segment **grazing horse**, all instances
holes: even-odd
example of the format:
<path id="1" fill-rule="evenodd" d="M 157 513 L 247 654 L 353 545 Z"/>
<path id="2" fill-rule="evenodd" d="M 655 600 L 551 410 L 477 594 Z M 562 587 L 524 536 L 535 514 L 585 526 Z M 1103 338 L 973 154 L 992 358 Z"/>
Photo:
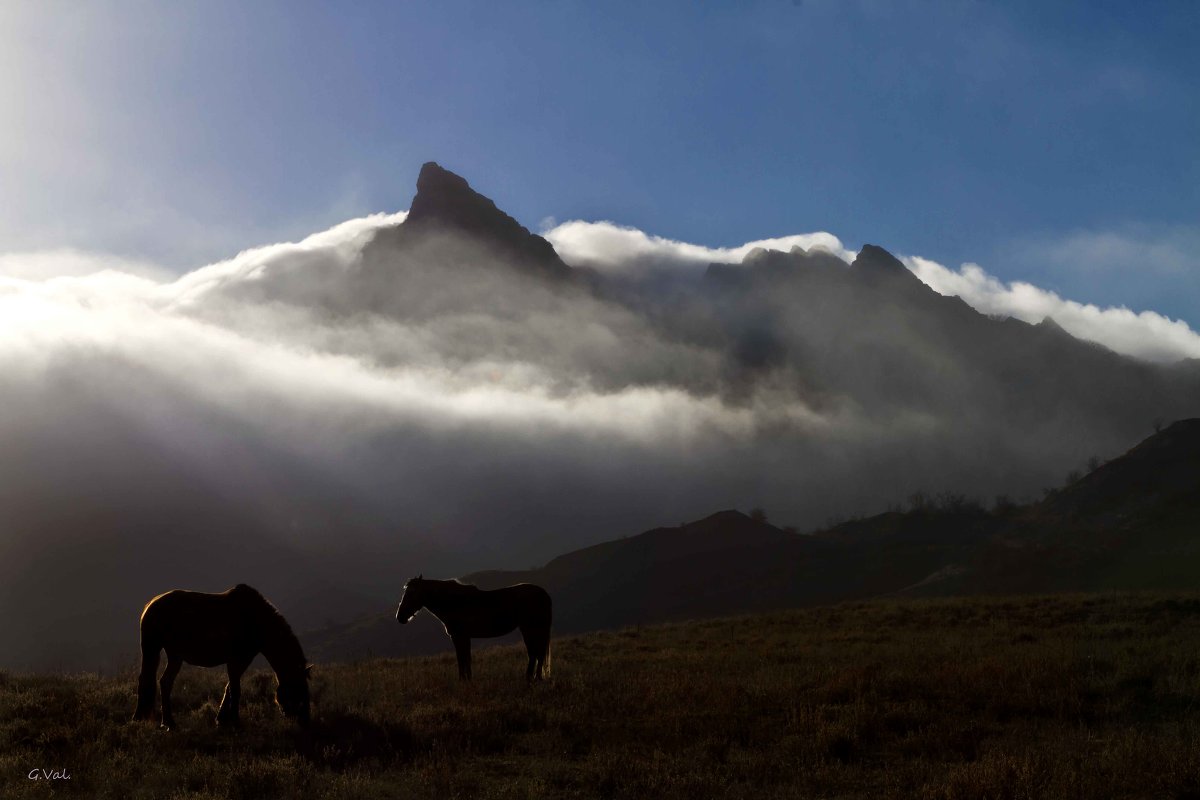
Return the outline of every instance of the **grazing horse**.
<path id="1" fill-rule="evenodd" d="M 520 628 L 526 647 L 529 659 L 526 673 L 527 681 L 539 680 L 550 672 L 550 636 L 553 606 L 549 594 L 539 586 L 523 583 L 487 592 L 452 580 L 430 580 L 419 576 L 407 582 L 395 617 L 403 625 L 424 607 L 442 622 L 455 647 L 461 680 L 471 679 L 470 641 L 472 637 L 485 638 L 502 636 Z"/>
<path id="2" fill-rule="evenodd" d="M 162 700 L 161 725 L 170 730 L 175 724 L 171 709 L 171 690 L 183 662 L 208 667 L 227 664 L 229 679 L 217 716 L 217 725 L 237 725 L 241 677 L 258 653 L 264 655 L 277 677 L 276 701 L 283 713 L 303 724 L 308 724 L 310 712 L 308 681 L 311 665 L 307 665 L 299 640 L 279 611 L 256 590 L 243 583 L 224 592 L 213 593 L 173 590 L 157 596 L 146 605 L 140 619 L 142 663 L 138 686 L 138 699 L 134 720 L 153 719 L 156 699 L 155 681 L 161 649 L 167 652 L 167 664 L 160 681 Z"/>

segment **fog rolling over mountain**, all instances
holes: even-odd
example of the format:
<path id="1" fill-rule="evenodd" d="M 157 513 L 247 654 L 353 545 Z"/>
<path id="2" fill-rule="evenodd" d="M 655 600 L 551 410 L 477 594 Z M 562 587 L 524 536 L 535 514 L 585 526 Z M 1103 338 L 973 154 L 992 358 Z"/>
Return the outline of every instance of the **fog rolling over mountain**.
<path id="1" fill-rule="evenodd" d="M 96 666 L 135 650 L 141 603 L 173 586 L 212 590 L 250 582 L 275 601 L 299 629 L 394 603 L 404 580 L 417 572 L 446 574 L 528 566 L 580 546 L 727 508 L 764 506 L 776 522 L 812 528 L 831 516 L 875 512 L 919 489 L 1031 497 L 1092 457 L 1121 453 L 1162 421 L 1193 415 L 1200 406 L 1200 371 L 1194 362 L 1148 364 L 1073 338 L 1050 320 L 1040 325 L 983 316 L 956 298 L 938 295 L 880 247 L 865 246 L 849 263 L 831 249 L 753 250 L 739 262 L 685 270 L 654 256 L 614 272 L 600 263 L 567 264 L 551 247 L 437 164 L 424 166 L 410 213 L 352 221 L 299 243 L 261 248 L 164 283 L 117 272 L 41 281 L 0 278 L 0 547 L 0 660 L 21 666 Z"/>

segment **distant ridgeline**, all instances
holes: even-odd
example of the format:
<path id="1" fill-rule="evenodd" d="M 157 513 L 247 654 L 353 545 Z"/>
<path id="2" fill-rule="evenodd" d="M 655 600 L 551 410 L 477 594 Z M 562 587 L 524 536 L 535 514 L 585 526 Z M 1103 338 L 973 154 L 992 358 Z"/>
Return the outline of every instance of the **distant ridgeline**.
<path id="1" fill-rule="evenodd" d="M 808 535 L 775 527 L 761 517 L 728 510 L 686 525 L 658 529 L 565 554 L 534 570 L 515 572 L 493 571 L 466 575 L 463 580 L 487 589 L 527 581 L 546 587 L 555 599 L 556 631 L 566 633 L 891 596 L 934 596 L 1126 590 L 1194 590 L 1200 580 L 1200 418 L 1173 423 L 1121 456 L 1026 506 L 1000 500 L 992 510 L 961 496 L 913 498 L 911 508 L 847 522 Z M 442 632 L 429 624 L 422 636 L 397 637 L 389 614 L 309 633 L 314 650 L 330 660 L 445 650 Z"/>

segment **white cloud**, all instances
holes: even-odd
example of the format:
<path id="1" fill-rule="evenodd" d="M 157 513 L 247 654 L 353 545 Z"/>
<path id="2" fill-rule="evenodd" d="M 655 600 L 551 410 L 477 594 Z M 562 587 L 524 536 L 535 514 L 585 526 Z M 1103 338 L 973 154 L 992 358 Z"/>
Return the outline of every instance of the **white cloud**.
<path id="1" fill-rule="evenodd" d="M 1049 316 L 1073 336 L 1101 344 L 1117 352 L 1151 361 L 1168 362 L 1188 358 L 1200 358 L 1200 336 L 1184 320 L 1174 320 L 1152 311 L 1135 312 L 1125 307 L 1101 307 L 1065 299 L 1054 292 L 1023 282 L 1005 283 L 989 274 L 977 264 L 963 264 L 957 272 L 936 262 L 919 257 L 907 257 L 901 260 L 923 281 L 940 294 L 958 296 L 983 314 L 1010 316 L 1035 324 Z"/>
<path id="2" fill-rule="evenodd" d="M 269 307 L 257 308 L 258 328 L 231 328 L 193 311 L 223 302 L 213 289 L 283 276 L 307 282 L 296 269 L 332 270 L 335 282 L 375 230 L 404 221 L 407 211 L 352 220 L 301 240 L 256 248 L 163 284 L 140 276 L 141 268 L 111 258 L 74 254 L 70 260 L 55 254 L 13 255 L 7 264 L 16 276 L 0 276 L 0 371 L 31 376 L 57 363 L 63 353 L 88 352 L 93 359 L 119 359 L 169 379 L 193 397 L 264 428 L 304 426 L 298 420 L 356 419 L 352 426 L 365 433 L 413 422 L 432 430 L 482 425 L 523 435 L 539 431 L 584 437 L 616 437 L 632 443 L 684 442 L 717 430 L 735 436 L 749 436 L 766 416 L 803 425 L 823 425 L 823 420 L 797 399 L 785 406 L 729 408 L 713 396 L 698 396 L 674 387 L 635 386 L 605 393 L 585 384 L 562 386 L 562 378 L 521 360 L 491 360 L 445 365 L 438 362 L 436 347 L 421 328 L 371 319 L 358 320 L 359 353 L 326 353 L 312 346 L 322 337 L 312 329 L 329 323 L 301 311 L 291 315 Z M 375 339 L 407 337 L 428 349 L 426 362 L 384 367 L 373 362 L 371 350 Z M 275 408 L 277 413 L 261 418 L 261 408 Z"/>
<path id="3" fill-rule="evenodd" d="M 800 234 L 754 241 L 730 248 L 713 248 L 650 235 L 638 229 L 605 221 L 591 222 L 572 220 L 544 231 L 542 235 L 549 240 L 567 263 L 578 266 L 585 266 L 617 274 L 638 274 L 658 269 L 701 270 L 711 262 L 738 263 L 754 248 L 788 251 L 793 247 L 825 249 L 846 261 L 853 260 L 855 253 L 846 249 L 836 236 L 823 232 Z"/>
<path id="4" fill-rule="evenodd" d="M 1139 225 L 1113 231 L 1075 231 L 1061 238 L 1029 241 L 1014 249 L 1016 257 L 1035 263 L 1047 264 L 1059 269 L 1092 274 L 1099 272 L 1122 272 L 1149 273 L 1164 277 L 1194 274 L 1200 269 L 1200 229 L 1185 226 L 1159 227 Z"/>
<path id="5" fill-rule="evenodd" d="M 1120 353 L 1152 361 L 1165 362 L 1200 356 L 1200 336 L 1185 323 L 1151 311 L 1136 312 L 1124 307 L 1101 307 L 1065 299 L 1054 292 L 1023 282 L 1004 283 L 975 264 L 965 264 L 957 272 L 922 257 L 903 258 L 910 270 L 939 293 L 958 296 L 984 314 L 1011 316 L 1034 324 L 1049 316 L 1074 336 L 1101 344 Z M 714 248 L 650 235 L 638 229 L 607 222 L 589 222 L 574 220 L 553 226 L 543 233 L 568 263 L 621 275 L 640 275 L 654 270 L 699 271 L 712 262 L 738 263 L 754 248 L 778 250 L 822 248 L 850 262 L 856 256 L 834 235 L 823 232 L 801 234 L 756 241 L 729 248 Z M 1146 265 L 1155 271 L 1179 273 L 1191 268 L 1190 249 L 1183 246 L 1183 234 L 1155 240 L 1115 234 L 1078 234 L 1042 248 L 1043 257 L 1080 268 L 1101 269 Z"/>
<path id="6" fill-rule="evenodd" d="M 381 228 L 400 224 L 406 219 L 408 211 L 393 213 L 379 213 L 346 221 L 329 229 L 313 234 L 298 242 L 280 243 L 245 250 L 233 258 L 206 266 L 183 275 L 172 285 L 171 292 L 177 302 L 193 302 L 206 293 L 225 284 L 258 280 L 270 273 L 276 273 L 297 267 L 302 268 L 319 261 L 319 267 L 345 268 L 361 250 L 362 246 L 373 233 Z"/>
<path id="7" fill-rule="evenodd" d="M 288 288 L 338 286 L 373 232 L 404 220 L 402 212 L 355 219 L 295 242 L 256 248 L 165 283 L 152 268 L 84 254 L 41 254 L 42 261 L 10 256 L 0 277 L 0 372 L 11 385 L 49 386 L 66 365 L 128 365 L 194 402 L 260 432 L 317 464 L 375 437 L 410 428 L 465 441 L 478 436 L 501 450 L 497 437 L 531 447 L 548 435 L 569 453 L 585 443 L 601 452 L 609 445 L 677 455 L 754 442 L 770 430 L 809 440 L 850 441 L 873 423 L 852 405 L 824 404 L 818 414 L 790 384 L 764 386 L 732 402 L 720 392 L 721 354 L 661 337 L 634 314 L 584 296 L 543 307 L 533 302 L 522 315 L 507 314 L 507 300 L 478 308 L 452 309 L 430 318 L 363 314 L 340 317 L 300 303 L 274 302 L 277 293 L 225 292 L 226 287 Z M 1011 315 L 1034 323 L 1052 315 L 1067 331 L 1131 355 L 1161 361 L 1200 355 L 1200 337 L 1182 323 L 1154 313 L 1082 305 L 1028 284 L 1004 284 L 974 264 L 955 271 L 916 256 L 905 260 L 911 270 L 940 293 L 958 295 L 984 313 Z M 615 225 L 573 222 L 553 229 L 561 245 L 619 272 L 648 261 L 688 271 L 713 261 L 734 261 L 754 247 L 825 247 L 847 259 L 853 255 L 828 233 L 793 236 L 717 249 L 667 240 Z M 102 372 L 89 378 L 85 391 L 135 397 L 140 389 L 114 381 L 110 388 Z"/>
<path id="8" fill-rule="evenodd" d="M 0 276 L 33 281 L 42 281 L 58 277 L 81 276 L 104 272 L 119 272 L 159 281 L 167 280 L 173 274 L 152 263 L 121 258 L 113 255 L 90 253 L 71 248 L 23 252 L 0 253 Z"/>

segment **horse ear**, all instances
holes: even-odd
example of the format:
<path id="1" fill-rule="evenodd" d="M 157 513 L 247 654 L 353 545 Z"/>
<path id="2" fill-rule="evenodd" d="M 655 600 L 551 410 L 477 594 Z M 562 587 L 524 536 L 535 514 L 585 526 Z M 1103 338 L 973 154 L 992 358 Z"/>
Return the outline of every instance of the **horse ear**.
<path id="1" fill-rule="evenodd" d="M 418 580 L 423 579 L 423 573 L 422 573 L 418 575 Z"/>

